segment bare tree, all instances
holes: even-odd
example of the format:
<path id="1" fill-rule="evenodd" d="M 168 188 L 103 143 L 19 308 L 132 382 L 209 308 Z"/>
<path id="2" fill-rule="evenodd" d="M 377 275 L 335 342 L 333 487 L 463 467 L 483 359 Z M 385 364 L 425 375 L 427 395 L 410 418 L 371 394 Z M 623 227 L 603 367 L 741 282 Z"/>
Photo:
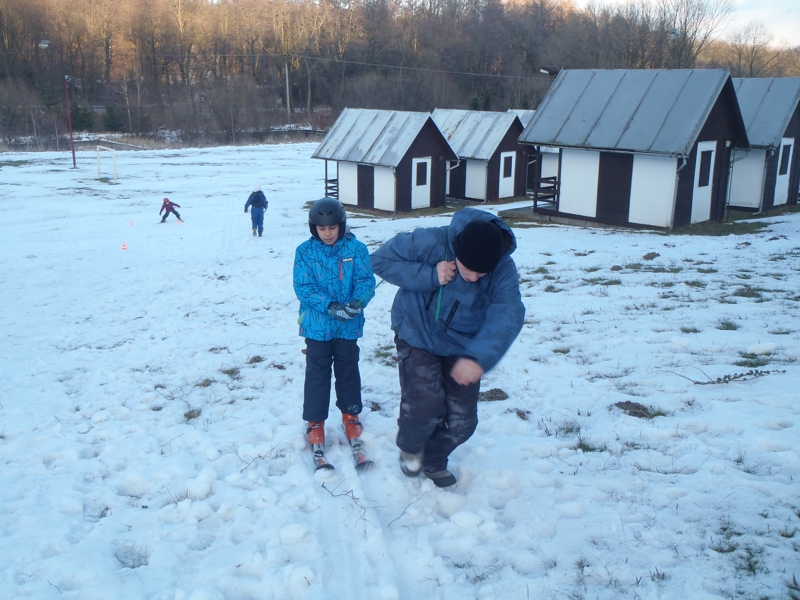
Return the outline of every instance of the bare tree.
<path id="1" fill-rule="evenodd" d="M 763 77 L 777 74 L 787 54 L 786 45 L 772 46 L 774 37 L 762 23 L 753 21 L 743 28 L 735 30 L 729 39 L 730 69 L 733 75 L 737 77 Z"/>

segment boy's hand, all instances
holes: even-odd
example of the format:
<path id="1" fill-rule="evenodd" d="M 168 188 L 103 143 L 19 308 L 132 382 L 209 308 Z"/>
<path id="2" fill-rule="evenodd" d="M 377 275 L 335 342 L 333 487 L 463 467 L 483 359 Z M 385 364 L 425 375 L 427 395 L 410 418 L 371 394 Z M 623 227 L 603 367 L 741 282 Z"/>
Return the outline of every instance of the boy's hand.
<path id="1" fill-rule="evenodd" d="M 350 319 L 362 314 L 363 310 L 362 306 L 353 302 L 348 302 L 345 306 L 345 311 L 350 315 Z"/>
<path id="2" fill-rule="evenodd" d="M 353 318 L 362 312 L 362 308 L 344 304 L 337 302 L 331 302 L 328 306 L 327 311 L 329 315 L 340 321 L 345 321 Z"/>
<path id="3" fill-rule="evenodd" d="M 474 360 L 467 358 L 461 358 L 456 361 L 453 367 L 450 374 L 453 379 L 460 385 L 468 385 L 476 383 L 480 381 L 481 377 L 484 372 L 482 367 Z"/>
<path id="4" fill-rule="evenodd" d="M 455 261 L 442 261 L 437 264 L 437 272 L 440 285 L 445 285 L 451 281 L 455 277 L 456 269 L 456 265 Z"/>

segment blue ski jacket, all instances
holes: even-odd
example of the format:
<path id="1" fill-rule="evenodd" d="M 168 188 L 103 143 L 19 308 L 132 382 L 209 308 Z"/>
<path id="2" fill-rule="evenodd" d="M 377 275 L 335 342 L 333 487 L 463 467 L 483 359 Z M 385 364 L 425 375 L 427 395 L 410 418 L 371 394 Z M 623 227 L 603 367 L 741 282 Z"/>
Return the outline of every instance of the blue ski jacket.
<path id="1" fill-rule="evenodd" d="M 353 340 L 363 336 L 364 320 L 363 312 L 351 320 L 340 321 L 329 315 L 327 309 L 331 302 L 347 303 L 354 302 L 365 308 L 373 297 L 376 284 L 370 265 L 369 254 L 365 245 L 348 232 L 343 238 L 330 246 L 312 236 L 298 247 L 295 256 L 293 282 L 296 295 L 300 302 L 299 335 L 318 341 L 329 341 L 336 338 Z"/>
<path id="2" fill-rule="evenodd" d="M 244 209 L 247 213 L 248 208 L 252 206 L 254 210 L 255 209 L 267 210 L 268 206 L 268 202 L 263 192 L 259 190 L 251 193 L 246 203 Z"/>
<path id="3" fill-rule="evenodd" d="M 385 243 L 371 255 L 372 269 L 376 275 L 399 287 L 392 308 L 392 328 L 400 338 L 409 344 L 440 356 L 457 356 L 473 358 L 486 372 L 492 369 L 507 351 L 520 332 L 524 321 L 525 309 L 521 299 L 517 269 L 511 255 L 517 247 L 512 229 L 492 213 L 467 207 L 455 213 L 449 226 L 436 228 L 420 228 L 408 233 L 400 233 Z M 472 220 L 492 221 L 502 230 L 507 251 L 495 269 L 475 282 L 465 282 L 456 271 L 456 277 L 444 286 L 439 284 L 437 265 L 440 261 L 455 261 L 452 239 Z"/>

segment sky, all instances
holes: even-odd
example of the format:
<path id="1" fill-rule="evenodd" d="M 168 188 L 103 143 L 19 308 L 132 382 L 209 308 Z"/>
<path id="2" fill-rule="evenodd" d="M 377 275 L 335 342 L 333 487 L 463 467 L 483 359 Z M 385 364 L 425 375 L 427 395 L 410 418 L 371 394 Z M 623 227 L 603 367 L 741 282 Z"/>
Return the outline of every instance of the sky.
<path id="1" fill-rule="evenodd" d="M 335 408 L 327 422 L 327 455 L 337 470 L 315 474 L 301 419 L 304 361 L 291 276 L 295 247 L 308 238 L 306 202 L 321 196 L 323 164 L 310 159 L 316 144 L 116 152 L 117 184 L 107 155 L 99 179 L 94 152 L 79 151 L 75 170 L 68 152 L 0 155 L 0 597 L 42 599 L 259 600 L 263 599 L 498 600 L 538 598 L 607 599 L 787 599 L 800 595 L 800 277 L 800 214 L 763 219 L 768 228 L 755 233 L 712 237 L 555 225 L 514 227 L 526 325 L 502 361 L 481 383 L 495 400 L 480 402 L 478 430 L 450 459 L 459 483 L 446 490 L 400 473 L 395 442 L 399 390 L 389 312 L 396 288 L 384 283 L 366 309 L 365 336 L 360 340 L 366 449 L 376 466 L 362 473 L 354 469 Z M 402 230 L 448 225 L 452 213 L 395 219 L 359 214 L 348 209 L 353 234 L 373 249 Z M 259 183 L 269 199 L 264 238 L 253 237 L 243 205 Z M 158 211 L 165 196 L 177 203 L 183 220 L 160 223 Z M 481 207 L 493 212 L 529 203 Z M 638 406 L 646 417 L 631 416 L 625 409 Z"/>
<path id="2" fill-rule="evenodd" d="M 790 46 L 800 46 L 800 3 L 796 0 L 732 0 L 734 8 L 727 26 L 718 32 L 719 38 L 726 39 L 734 30 L 745 27 L 754 20 L 763 23 L 774 36 L 774 44 L 785 42 Z M 623 4 L 627 0 L 604 0 L 612 4 Z M 577 4 L 582 7 L 592 0 L 578 0 Z"/>

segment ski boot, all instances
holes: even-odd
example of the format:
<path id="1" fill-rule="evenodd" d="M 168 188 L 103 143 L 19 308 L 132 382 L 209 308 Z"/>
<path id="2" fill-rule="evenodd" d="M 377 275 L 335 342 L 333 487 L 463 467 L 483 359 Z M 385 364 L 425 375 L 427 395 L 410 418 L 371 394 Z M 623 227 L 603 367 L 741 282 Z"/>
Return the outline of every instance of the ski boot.
<path id="1" fill-rule="evenodd" d="M 324 421 L 322 422 L 308 422 L 306 433 L 307 439 L 312 449 L 314 465 L 316 470 L 325 469 L 329 470 L 334 468 L 326 459 L 324 453 L 325 436 L 324 431 Z"/>
<path id="2" fill-rule="evenodd" d="M 363 431 L 363 427 L 356 415 L 343 413 L 342 416 L 345 433 L 351 448 L 356 469 L 364 469 L 373 466 L 373 462 L 368 459 L 360 437 Z"/>

